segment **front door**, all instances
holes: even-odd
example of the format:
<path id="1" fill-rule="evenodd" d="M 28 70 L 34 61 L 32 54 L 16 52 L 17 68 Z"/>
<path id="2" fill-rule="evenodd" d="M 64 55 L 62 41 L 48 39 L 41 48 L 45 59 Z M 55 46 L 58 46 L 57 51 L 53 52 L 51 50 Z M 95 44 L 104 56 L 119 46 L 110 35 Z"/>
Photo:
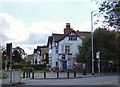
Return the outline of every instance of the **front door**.
<path id="1" fill-rule="evenodd" d="M 63 61 L 63 70 L 66 70 L 67 68 L 67 61 Z"/>

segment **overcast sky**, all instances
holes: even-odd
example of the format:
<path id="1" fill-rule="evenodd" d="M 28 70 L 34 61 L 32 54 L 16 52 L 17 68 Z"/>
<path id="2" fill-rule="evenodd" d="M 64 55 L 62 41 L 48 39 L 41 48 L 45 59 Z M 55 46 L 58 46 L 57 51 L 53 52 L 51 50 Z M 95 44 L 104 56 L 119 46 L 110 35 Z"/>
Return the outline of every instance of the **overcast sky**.
<path id="1" fill-rule="evenodd" d="M 13 43 L 13 47 L 19 46 L 23 48 L 27 54 L 29 54 L 33 53 L 33 49 L 37 47 L 39 45 L 45 45 L 47 44 L 48 36 L 49 36 L 53 33 L 63 33 L 63 31 L 66 25 L 66 23 L 71 23 L 71 27 L 75 30 L 84 31 L 91 31 L 91 26 L 90 28 L 91 22 L 90 24 L 91 11 L 96 10 L 97 8 L 96 4 L 90 0 L 47 0 L 1 0 L 0 3 L 0 38 L 0 42 L 3 46 L 4 45 L 11 42 Z"/>

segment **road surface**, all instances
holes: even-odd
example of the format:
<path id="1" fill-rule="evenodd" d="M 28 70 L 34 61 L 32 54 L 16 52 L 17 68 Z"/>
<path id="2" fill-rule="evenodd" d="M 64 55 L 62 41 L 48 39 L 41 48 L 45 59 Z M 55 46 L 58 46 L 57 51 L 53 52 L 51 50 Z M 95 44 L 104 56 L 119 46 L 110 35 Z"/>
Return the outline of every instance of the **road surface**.
<path id="1" fill-rule="evenodd" d="M 101 76 L 97 77 L 99 76 L 95 77 L 87 77 L 83 78 L 69 79 L 34 79 L 36 80 L 32 79 L 23 79 L 22 82 L 25 82 L 25 85 L 118 85 L 118 75 L 113 75 L 111 76 Z"/>

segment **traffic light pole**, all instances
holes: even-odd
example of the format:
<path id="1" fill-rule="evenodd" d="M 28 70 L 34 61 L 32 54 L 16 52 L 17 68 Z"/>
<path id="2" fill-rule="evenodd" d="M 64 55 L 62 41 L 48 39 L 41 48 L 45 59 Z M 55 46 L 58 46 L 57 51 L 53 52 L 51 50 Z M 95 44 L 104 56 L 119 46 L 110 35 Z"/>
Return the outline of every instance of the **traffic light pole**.
<path id="1" fill-rule="evenodd" d="M 10 43 L 10 83 L 12 83 L 12 43 Z"/>
<path id="2" fill-rule="evenodd" d="M 7 59 L 8 57 L 7 61 L 9 58 L 10 62 L 10 83 L 12 83 L 12 43 L 8 43 L 6 44 L 7 48 Z"/>

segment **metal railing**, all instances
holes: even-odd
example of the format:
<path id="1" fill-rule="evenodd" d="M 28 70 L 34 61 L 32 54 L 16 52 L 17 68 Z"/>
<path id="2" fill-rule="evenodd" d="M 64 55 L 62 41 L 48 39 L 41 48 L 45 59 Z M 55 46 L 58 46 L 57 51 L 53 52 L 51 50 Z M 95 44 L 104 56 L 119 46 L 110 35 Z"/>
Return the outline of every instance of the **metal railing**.
<path id="1" fill-rule="evenodd" d="M 11 72 L 10 71 L 2 71 L 2 84 L 4 85 L 4 84 L 10 84 L 10 83 L 12 84 L 12 83 L 18 83 L 18 82 L 21 82 L 21 74 L 22 74 L 20 70 L 17 71 L 12 71 L 12 77 L 11 77 Z M 12 78 L 12 79 L 11 79 Z"/>

